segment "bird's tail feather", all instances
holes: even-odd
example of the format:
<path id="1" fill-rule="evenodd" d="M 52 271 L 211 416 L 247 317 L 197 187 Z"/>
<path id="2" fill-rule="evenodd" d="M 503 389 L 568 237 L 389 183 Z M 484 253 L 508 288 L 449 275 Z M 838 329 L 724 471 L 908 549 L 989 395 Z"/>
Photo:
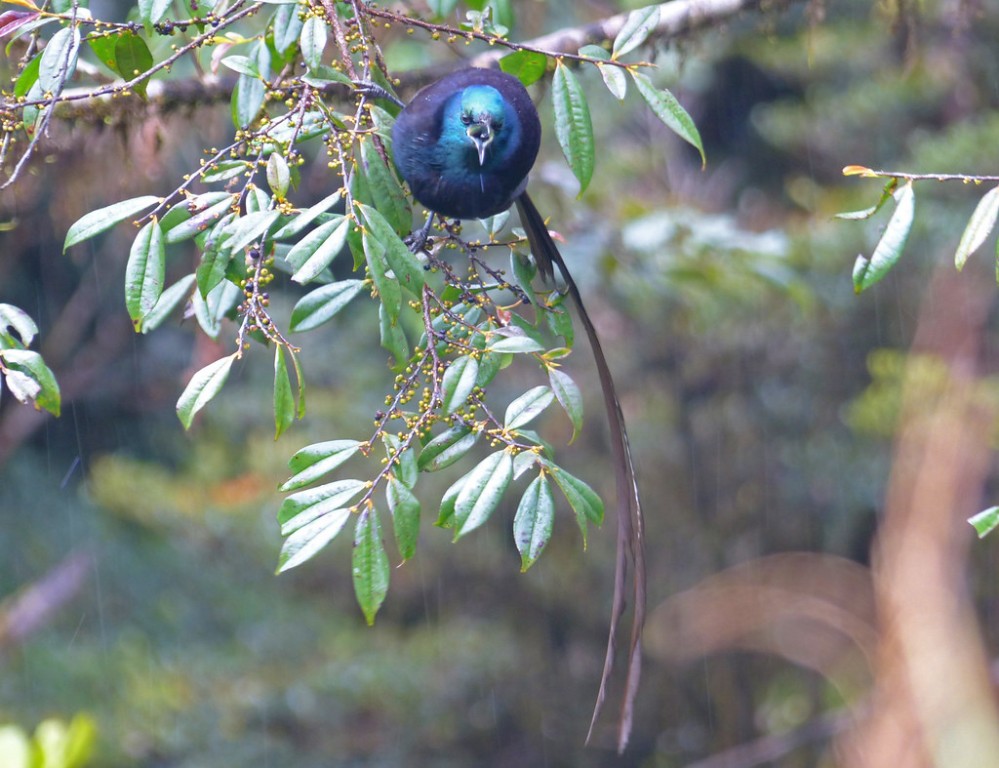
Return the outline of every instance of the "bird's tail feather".
<path id="1" fill-rule="evenodd" d="M 544 279 L 552 283 L 557 268 L 575 305 L 595 358 L 611 435 L 611 443 L 615 472 L 618 526 L 618 537 L 615 572 L 615 583 L 607 650 L 595 707 L 586 739 L 588 743 L 604 703 L 616 651 L 618 628 L 626 607 L 627 560 L 630 553 L 634 569 L 632 594 L 634 602 L 627 675 L 618 729 L 618 752 L 623 751 L 630 735 L 641 667 L 641 634 L 645 619 L 646 599 L 646 571 L 644 553 L 644 521 L 625 422 L 611 372 L 594 326 L 585 308 L 579 291 L 539 212 L 525 191 L 515 201 L 533 254 Z"/>

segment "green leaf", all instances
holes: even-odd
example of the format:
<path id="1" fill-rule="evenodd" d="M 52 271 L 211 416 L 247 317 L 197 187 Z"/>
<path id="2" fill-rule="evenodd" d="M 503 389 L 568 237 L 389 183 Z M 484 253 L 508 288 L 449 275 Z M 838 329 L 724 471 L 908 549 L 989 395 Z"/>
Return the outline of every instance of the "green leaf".
<path id="1" fill-rule="evenodd" d="M 4 336 L 12 339 L 8 331 L 12 330 L 18 335 L 21 344 L 25 347 L 30 346 L 38 331 L 37 325 L 29 315 L 19 308 L 10 304 L 0 303 L 0 337 Z"/>
<path id="2" fill-rule="evenodd" d="M 202 180 L 207 183 L 216 183 L 234 178 L 248 171 L 252 170 L 253 164 L 243 160 L 227 160 L 213 163 L 202 175 Z"/>
<path id="3" fill-rule="evenodd" d="M 397 318 L 391 318 L 383 303 L 379 308 L 379 329 L 381 346 L 392 355 L 394 362 L 390 369 L 398 373 L 404 369 L 409 356 L 409 348 L 405 334 Z"/>
<path id="4" fill-rule="evenodd" d="M 321 64 L 310 68 L 308 72 L 300 78 L 303 82 L 314 87 L 322 88 L 331 83 L 339 83 L 353 87 L 353 83 L 349 77 L 338 69 L 328 65 Z"/>
<path id="5" fill-rule="evenodd" d="M 387 458 L 392 461 L 394 469 L 394 475 L 409 488 L 413 488 L 418 480 L 418 469 L 416 461 L 416 451 L 411 444 L 403 449 L 403 443 L 398 436 L 383 431 L 382 439 L 386 449 Z"/>
<path id="6" fill-rule="evenodd" d="M 409 487 L 394 476 L 390 475 L 386 491 L 386 499 L 392 516 L 394 533 L 397 546 L 403 561 L 409 560 L 415 553 L 419 530 L 420 514 L 420 504 L 417 498 Z"/>
<path id="7" fill-rule="evenodd" d="M 611 58 L 616 60 L 630 52 L 644 43 L 659 22 L 660 14 L 660 6 L 652 5 L 631 12 L 613 42 Z"/>
<path id="8" fill-rule="evenodd" d="M 221 192 L 202 195 L 174 206 L 163 218 L 161 224 L 166 244 L 174 244 L 186 241 L 206 230 L 230 210 L 234 199 L 232 194 Z"/>
<path id="9" fill-rule="evenodd" d="M 361 186 L 362 193 L 359 197 L 360 202 L 368 204 L 361 206 L 369 225 L 373 225 L 367 211 L 376 211 L 398 240 L 398 234 L 410 232 L 412 225 L 412 214 L 408 199 L 394 173 L 389 169 L 371 138 L 360 143 L 361 165 L 365 184 Z M 388 238 L 380 231 L 375 234 L 388 247 Z"/>
<path id="10" fill-rule="evenodd" d="M 273 404 L 275 421 L 275 441 L 293 423 L 296 413 L 295 402 L 289 374 L 284 356 L 284 349 L 282 345 L 276 343 L 275 347 Z"/>
<path id="11" fill-rule="evenodd" d="M 442 528 L 448 528 L 453 527 L 454 523 L 455 505 L 459 494 L 467 480 L 472 476 L 474 469 L 464 475 L 452 484 L 443 495 L 439 512 L 435 525 Z"/>
<path id="12" fill-rule="evenodd" d="M 420 261 L 401 240 L 389 222 L 379 211 L 364 204 L 358 205 L 370 229 L 370 233 L 384 248 L 384 257 L 399 283 L 418 297 L 425 281 L 425 272 Z"/>
<path id="13" fill-rule="evenodd" d="M 579 434 L 583 421 L 583 398 L 579 388 L 568 374 L 552 367 L 549 371 L 549 380 L 555 396 L 569 417 L 573 427 L 573 432 L 569 442 L 573 442 Z"/>
<path id="14" fill-rule="evenodd" d="M 14 85 L 14 93 L 15 97 L 25 97 L 33 86 L 37 84 L 40 68 L 42 54 L 40 53 L 33 58 L 28 63 L 17 78 Z"/>
<path id="15" fill-rule="evenodd" d="M 368 487 L 368 483 L 353 478 L 329 483 L 293 494 L 284 500 L 278 512 L 278 521 L 281 527 L 282 534 L 286 535 L 292 531 L 341 507 L 347 506 Z"/>
<path id="16" fill-rule="evenodd" d="M 197 286 L 201 296 L 206 297 L 220 284 L 225 277 L 232 255 L 228 249 L 219 247 L 221 243 L 216 240 L 211 247 L 206 247 L 196 271 Z"/>
<path id="17" fill-rule="evenodd" d="M 138 0 L 139 17 L 145 26 L 150 26 L 160 21 L 168 10 L 171 4 L 171 0 Z"/>
<path id="18" fill-rule="evenodd" d="M 994 506 L 980 512 L 968 519 L 968 521 L 975 529 L 979 538 L 983 538 L 999 526 L 999 506 Z"/>
<path id="19" fill-rule="evenodd" d="M 267 181 L 276 200 L 284 200 L 289 188 L 291 181 L 291 172 L 284 157 L 277 152 L 273 152 L 269 158 L 266 168 L 266 175 Z"/>
<path id="20" fill-rule="evenodd" d="M 232 94 L 231 107 L 233 124 L 238 129 L 243 129 L 248 127 L 255 121 L 263 106 L 266 94 L 266 84 L 257 77 L 244 74 L 240 74 Z"/>
<path id="21" fill-rule="evenodd" d="M 428 0 L 427 4 L 434 18 L 439 19 L 444 19 L 450 17 L 457 5 L 457 0 Z"/>
<path id="22" fill-rule="evenodd" d="M 519 50 L 505 56 L 498 60 L 501 70 L 518 78 L 524 86 L 529 86 L 541 79 L 546 72 L 548 61 L 547 56 L 539 52 L 526 50 Z"/>
<path id="23" fill-rule="evenodd" d="M 521 499 L 514 519 L 513 530 L 516 547 L 522 558 L 521 571 L 527 571 L 537 559 L 550 539 L 554 521 L 554 496 L 543 472 L 529 484 Z"/>
<path id="24" fill-rule="evenodd" d="M 161 295 L 165 279 L 165 248 L 162 231 L 157 220 L 154 218 L 140 230 L 131 248 L 125 271 L 125 297 L 126 307 L 137 331 L 141 331 L 142 321 L 153 309 Z"/>
<path id="25" fill-rule="evenodd" d="M 478 360 L 471 355 L 463 355 L 450 363 L 443 375 L 440 386 L 441 390 L 442 406 L 445 414 L 449 415 L 463 407 L 475 388 L 478 369 Z"/>
<path id="26" fill-rule="evenodd" d="M 355 454 L 363 444 L 355 440 L 334 440 L 312 444 L 296 452 L 289 461 L 289 467 L 294 472 L 293 476 L 280 486 L 279 490 L 283 492 L 294 490 L 308 485 L 337 468 Z"/>
<path id="27" fill-rule="evenodd" d="M 352 561 L 353 582 L 356 597 L 368 624 L 372 625 L 378 610 L 383 602 L 388 591 L 390 571 L 388 558 L 381 537 L 380 526 L 377 514 L 372 507 L 362 511 L 357 520 Z"/>
<path id="28" fill-rule="evenodd" d="M 292 280 L 301 284 L 308 283 L 322 273 L 343 249 L 346 243 L 348 232 L 352 222 L 347 217 L 337 215 L 329 221 L 325 222 L 300 240 L 287 254 L 286 259 L 295 269 Z"/>
<path id="29" fill-rule="evenodd" d="M 912 183 L 908 182 L 895 192 L 896 207 L 869 261 L 862 255 L 858 256 L 853 272 L 853 280 L 855 292 L 860 293 L 880 281 L 897 261 L 901 254 L 911 228 L 914 217 L 914 195 Z"/>
<path id="30" fill-rule="evenodd" d="M 510 327 L 499 330 L 505 331 L 505 334 L 500 334 L 498 330 L 495 335 L 500 336 L 499 340 L 490 343 L 488 349 L 494 352 L 519 353 L 529 353 L 543 351 L 545 347 L 541 342 L 523 333 L 515 333 L 521 329 Z"/>
<path id="31" fill-rule="evenodd" d="M 195 274 L 190 274 L 183 277 L 163 292 L 153 308 L 144 318 L 141 330 L 144 335 L 159 327 L 179 304 L 190 295 L 191 289 L 195 281 Z"/>
<path id="32" fill-rule="evenodd" d="M 132 217 L 153 205 L 161 202 L 161 198 L 151 195 L 147 195 L 119 202 L 91 212 L 85 215 L 75 222 L 68 230 L 64 244 L 64 252 L 70 247 L 91 238 Z"/>
<path id="33" fill-rule="evenodd" d="M 189 429 L 193 421 L 194 416 L 218 394 L 227 379 L 232 365 L 236 358 L 236 352 L 206 366 L 195 373 L 178 400 L 176 407 L 177 415 L 185 429 Z"/>
<path id="34" fill-rule="evenodd" d="M 898 179 L 893 178 L 888 181 L 883 190 L 879 201 L 874 205 L 868 208 L 856 211 L 839 213 L 835 214 L 835 218 L 846 220 L 861 220 L 869 218 L 879 211 L 887 201 L 891 198 L 898 184 Z"/>
<path id="35" fill-rule="evenodd" d="M 505 449 L 494 453 L 484 459 L 472 470 L 457 496 L 454 506 L 455 540 L 483 524 L 497 507 L 512 478 L 512 457 Z"/>
<path id="36" fill-rule="evenodd" d="M 294 332 L 306 331 L 317 327 L 330 320 L 352 300 L 364 287 L 364 281 L 355 279 L 349 279 L 320 287 L 303 296 L 292 310 L 290 330 Z"/>
<path id="37" fill-rule="evenodd" d="M 624 72 L 621 68 L 611 65 L 606 65 L 598 64 L 597 67 L 607 88 L 616 99 L 623 100 L 627 93 L 627 79 Z"/>
<path id="38" fill-rule="evenodd" d="M 510 403 L 506 410 L 504 418 L 504 428 L 512 430 L 517 429 L 527 425 L 551 403 L 555 397 L 552 389 L 544 385 L 540 385 L 529 390 Z"/>
<path id="39" fill-rule="evenodd" d="M 362 234 L 363 248 L 371 278 L 374 283 L 382 303 L 390 319 L 394 320 L 398 318 L 402 303 L 401 288 L 397 279 L 389 273 L 389 266 L 385 256 L 386 247 L 372 234 L 366 230 Z"/>
<path id="40" fill-rule="evenodd" d="M 302 564 L 316 555 L 342 530 L 351 513 L 349 509 L 341 508 L 332 510 L 320 517 L 290 532 L 280 551 L 277 573 L 281 573 Z"/>
<path id="41" fill-rule="evenodd" d="M 279 211 L 271 209 L 253 212 L 239 218 L 227 229 L 230 235 L 226 248 L 230 253 L 234 253 L 260 241 L 266 237 L 266 233 L 270 229 L 280 216 Z"/>
<path id="42" fill-rule="evenodd" d="M 47 44 L 41 55 L 38 76 L 38 82 L 43 92 L 55 94 L 60 91 L 65 84 L 75 73 L 81 40 L 79 28 L 75 26 L 62 28 L 54 34 Z"/>
<path id="43" fill-rule="evenodd" d="M 305 21 L 302 28 L 299 41 L 302 58 L 310 69 L 321 65 L 323 52 L 327 41 L 329 30 L 325 21 L 316 16 L 310 15 Z"/>
<path id="44" fill-rule="evenodd" d="M 338 190 L 314 205 L 298 214 L 273 234 L 271 238 L 278 241 L 292 238 L 297 235 L 325 212 L 338 203 L 342 196 L 342 192 Z"/>
<path id="45" fill-rule="evenodd" d="M 602 523 L 604 515 L 604 505 L 600 498 L 592 488 L 583 481 L 557 466 L 549 463 L 546 466 L 576 515 L 576 520 L 582 534 L 585 549 L 587 541 L 588 522 L 592 522 L 598 525 Z"/>
<path id="46" fill-rule="evenodd" d="M 470 427 L 463 425 L 455 425 L 436 437 L 425 445 L 418 456 L 417 465 L 420 471 L 434 472 L 449 466 L 465 456 L 477 441 L 479 436 L 477 432 L 473 432 Z"/>
<path id="47" fill-rule="evenodd" d="M 553 81 L 553 95 L 556 135 L 566 160 L 580 184 L 580 196 L 585 191 L 592 177 L 595 160 L 595 150 L 591 118 L 585 94 L 572 72 L 562 62 L 558 60 Z"/>
<path id="48" fill-rule="evenodd" d="M 958 270 L 962 269 L 969 256 L 981 246 L 994 228 L 999 211 L 999 187 L 995 187 L 985 194 L 976 207 L 960 240 L 955 257 L 955 263 Z"/>
<path id="49" fill-rule="evenodd" d="M 222 59 L 220 63 L 229 69 L 236 72 L 250 77 L 259 79 L 261 74 L 254 59 L 248 56 L 242 55 L 233 55 Z"/>
<path id="50" fill-rule="evenodd" d="M 693 120 L 687 112 L 668 89 L 658 90 L 646 75 L 636 70 L 631 70 L 631 75 L 638 89 L 644 100 L 661 122 L 697 149 L 701 157 L 702 167 L 707 163 L 700 134 Z"/>
<path id="51" fill-rule="evenodd" d="M 195 292 L 192 300 L 195 317 L 203 331 L 211 338 L 218 338 L 224 317 L 237 303 L 243 292 L 240 288 L 228 280 L 223 280 L 203 298 L 200 291 Z"/>
<path id="52" fill-rule="evenodd" d="M 12 383 L 12 374 L 21 374 L 32 382 L 29 389 L 25 386 L 27 382 L 22 381 L 20 387 L 16 385 L 11 389 L 20 402 L 26 402 L 25 393 L 33 401 L 36 408 L 44 409 L 57 418 L 61 412 L 61 393 L 55 377 L 39 353 L 30 350 L 14 349 L 0 350 L 0 357 L 10 371 L 7 375 L 8 386 Z"/>
<path id="53" fill-rule="evenodd" d="M 130 81 L 142 73 L 146 72 L 152 68 L 154 63 L 153 57 L 145 41 L 140 37 L 131 33 L 120 34 L 115 44 L 115 56 L 116 70 L 126 81 Z M 134 89 L 141 97 L 145 97 L 148 84 L 148 78 L 134 85 Z"/>
<path id="54" fill-rule="evenodd" d="M 304 23 L 299 12 L 299 5 L 283 5 L 276 10 L 273 19 L 273 38 L 274 48 L 278 53 L 283 54 L 293 45 L 298 42 Z"/>

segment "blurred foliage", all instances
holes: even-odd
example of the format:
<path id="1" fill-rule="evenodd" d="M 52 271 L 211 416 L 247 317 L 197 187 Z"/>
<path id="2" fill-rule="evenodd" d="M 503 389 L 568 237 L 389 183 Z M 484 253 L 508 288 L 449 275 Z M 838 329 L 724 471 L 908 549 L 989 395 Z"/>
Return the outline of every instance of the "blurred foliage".
<path id="1" fill-rule="evenodd" d="M 83 768 L 90 764 L 96 731 L 93 719 L 85 715 L 77 715 L 68 723 L 55 719 L 47 719 L 39 724 L 30 736 L 18 727 L 11 725 L 0 725 L 0 752 L 6 768 Z"/>
<path id="2" fill-rule="evenodd" d="M 526 576 L 506 531 L 515 509 L 501 506 L 497 521 L 454 548 L 435 531 L 424 533 L 417 558 L 392 572 L 393 588 L 374 631 L 364 627 L 352 599 L 346 540 L 302 570 L 275 578 L 277 492 L 285 458 L 297 445 L 371 424 L 385 355 L 369 341 L 374 314 L 361 309 L 303 342 L 310 360 L 309 420 L 274 442 L 267 354 L 233 370 L 232 393 L 189 437 L 180 434 L 172 406 L 192 368 L 190 323 L 135 340 L 120 296 L 128 238 L 112 232 L 63 261 L 61 234 L 84 212 L 163 182 L 224 130 L 228 110 L 204 110 L 196 118 L 166 113 L 158 125 L 94 133 L 81 154 L 76 137 L 54 131 L 50 159 L 0 202 L 15 228 L 3 234 L 0 299 L 24 307 L 38 322 L 44 352 L 63 385 L 63 418 L 27 436 L 11 402 L 0 409 L 0 564 L 0 594 L 13 594 L 74 548 L 86 547 L 94 566 L 84 588 L 52 623 L 0 658 L 0 720 L 28 729 L 48 717 L 87 711 L 97 724 L 96 764 L 104 766 L 361 765 L 682 765 L 759 736 L 783 733 L 845 703 L 823 677 L 775 657 L 740 650 L 681 664 L 647 659 L 632 752 L 616 763 L 608 734 L 599 733 L 596 750 L 581 747 L 601 660 L 614 556 L 610 533 L 593 534 L 583 556 L 571 516 L 559 514 L 550 550 Z M 709 167 L 630 98 L 622 105 L 600 91 L 597 73 L 579 75 L 591 103 L 598 154 L 592 188 L 579 200 L 551 135 L 533 180 L 605 338 L 621 387 L 649 512 L 650 585 L 653 604 L 733 564 L 788 550 L 823 551 L 865 562 L 884 491 L 902 367 L 927 281 L 936 263 L 949 263 L 980 191 L 957 185 L 922 184 L 913 229 L 898 269 L 858 298 L 849 273 L 857 253 L 871 253 L 885 219 L 842 223 L 833 214 L 874 204 L 883 184 L 841 176 L 843 165 L 994 173 L 998 136 L 995 47 L 999 16 L 988 4 L 925 2 L 914 40 L 863 1 L 826 4 L 824 21 L 810 25 L 802 8 L 745 16 L 661 52 L 662 69 L 682 76 L 677 93 L 702 128 Z M 973 582 L 990 653 L 999 650 L 995 542 L 986 539 L 975 552 Z M 609 495 L 604 436 L 592 414 L 587 428 L 563 455 L 567 467 Z M 577 4 L 550 3 L 518 15 L 518 36 L 552 29 L 581 13 Z M 408 63 L 429 55 L 419 36 L 386 40 L 386 55 Z M 799 745 L 781 765 L 818 765 L 828 744 L 821 739 Z M 538 423 L 539 433 L 564 442 L 571 428 L 559 413 Z M 595 415 L 597 382 L 582 363 L 572 369 Z M 986 330 L 985 369 L 999 369 L 994 317 Z M 964 280 L 993 280 L 989 257 L 968 263 Z M 317 201 L 326 195 L 321 178 L 304 173 L 298 188 Z M 120 167 L 124 191 L 93 184 Z M 207 363 L 221 352 L 200 342 L 193 359 Z M 936 365 L 919 363 L 933 392 Z M 371 393 L 369 406 L 350 405 L 355 392 Z"/>

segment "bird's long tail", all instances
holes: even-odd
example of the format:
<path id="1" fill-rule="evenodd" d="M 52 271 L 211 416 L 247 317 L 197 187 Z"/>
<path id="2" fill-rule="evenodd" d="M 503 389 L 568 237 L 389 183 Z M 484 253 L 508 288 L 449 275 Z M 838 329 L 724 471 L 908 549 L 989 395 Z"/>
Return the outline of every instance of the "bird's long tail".
<path id="1" fill-rule="evenodd" d="M 615 656 L 619 624 L 626 607 L 627 560 L 630 554 L 634 569 L 632 592 L 634 606 L 626 682 L 618 729 L 618 752 L 624 751 L 630 734 L 641 668 L 641 634 L 645 619 L 646 599 L 646 573 L 644 551 L 644 521 L 625 422 L 611 372 L 594 326 L 585 308 L 579 291 L 539 212 L 525 191 L 515 200 L 531 249 L 543 278 L 550 283 L 554 281 L 554 268 L 558 270 L 576 307 L 595 358 L 610 430 L 616 484 L 618 531 L 614 592 L 607 650 L 597 698 L 587 737 L 588 743 L 604 703 Z"/>

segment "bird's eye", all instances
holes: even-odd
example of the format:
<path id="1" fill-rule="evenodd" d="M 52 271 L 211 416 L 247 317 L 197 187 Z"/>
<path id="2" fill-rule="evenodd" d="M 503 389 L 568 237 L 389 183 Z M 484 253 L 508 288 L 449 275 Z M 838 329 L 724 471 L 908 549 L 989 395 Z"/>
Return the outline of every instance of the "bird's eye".
<path id="1" fill-rule="evenodd" d="M 472 124 L 472 116 L 466 113 L 461 115 L 461 122 L 466 126 Z"/>

